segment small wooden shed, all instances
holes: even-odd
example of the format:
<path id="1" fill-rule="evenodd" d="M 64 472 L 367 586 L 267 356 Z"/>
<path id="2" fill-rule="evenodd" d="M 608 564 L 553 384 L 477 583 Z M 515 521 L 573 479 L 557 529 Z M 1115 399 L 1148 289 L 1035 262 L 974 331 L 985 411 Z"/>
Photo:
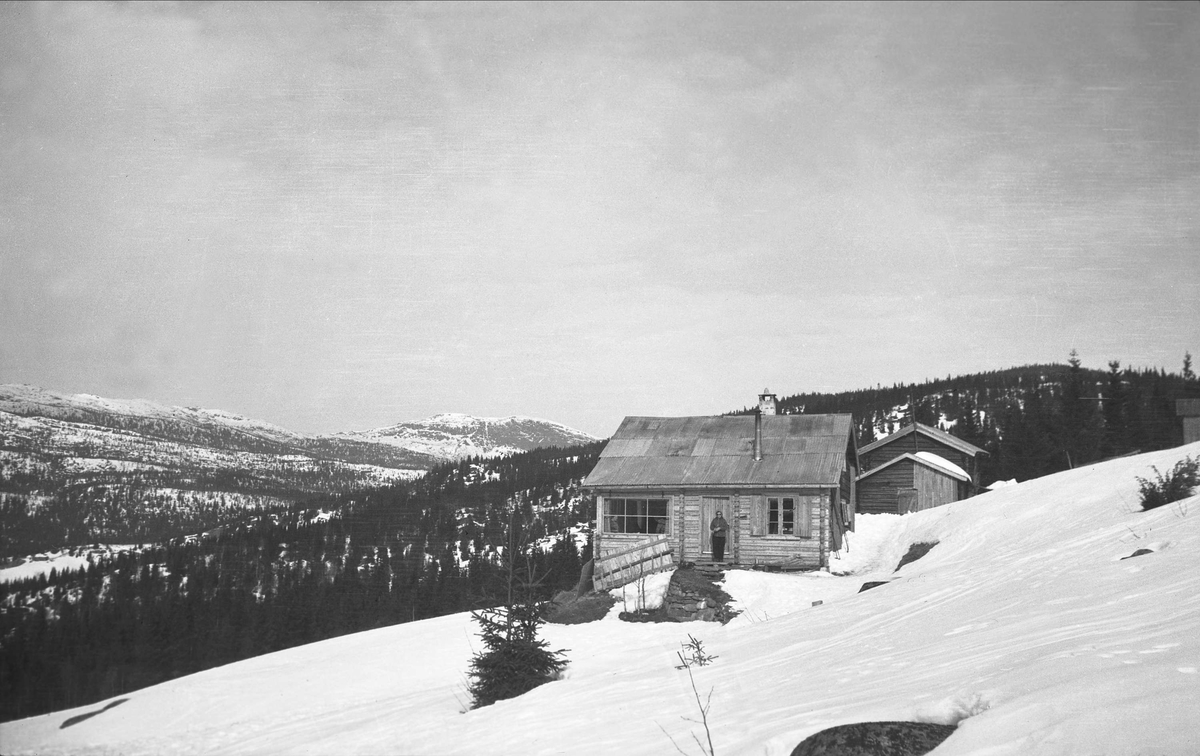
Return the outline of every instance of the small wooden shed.
<path id="1" fill-rule="evenodd" d="M 766 565 L 789 569 L 816 569 L 827 566 L 829 553 L 840 548 L 844 532 L 853 529 L 858 458 L 850 415 L 774 415 L 772 401 L 762 401 L 758 414 L 737 416 L 665 417 L 627 417 L 608 443 L 582 486 L 597 497 L 597 518 L 594 556 L 599 567 L 608 555 L 623 554 L 622 559 L 665 536 L 672 550 L 672 563 L 708 561 L 712 559 L 709 524 L 719 510 L 730 524 L 724 562 L 739 565 Z"/>
<path id="2" fill-rule="evenodd" d="M 918 423 L 911 424 L 884 438 L 862 447 L 860 454 L 863 473 L 858 477 L 859 495 L 859 511 L 866 513 L 904 513 L 941 505 L 973 496 L 978 492 L 978 456 L 988 452 L 939 429 Z"/>
<path id="3" fill-rule="evenodd" d="M 972 482 L 966 472 L 953 463 L 937 455 L 925 451 L 902 454 L 858 477 L 859 511 L 865 513 L 887 513 L 904 514 L 943 505 L 964 498 L 962 491 Z"/>

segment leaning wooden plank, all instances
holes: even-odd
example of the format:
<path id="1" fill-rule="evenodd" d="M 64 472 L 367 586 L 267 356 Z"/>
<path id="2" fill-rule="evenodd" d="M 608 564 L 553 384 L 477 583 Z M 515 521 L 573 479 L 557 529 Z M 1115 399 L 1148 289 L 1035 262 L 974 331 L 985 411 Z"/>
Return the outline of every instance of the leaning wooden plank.
<path id="1" fill-rule="evenodd" d="M 673 565 L 673 561 L 667 558 L 655 557 L 648 557 L 603 574 L 599 582 L 606 584 L 612 581 L 619 581 L 617 585 L 623 584 L 636 579 L 642 575 L 660 571 Z"/>
<path id="2" fill-rule="evenodd" d="M 640 541 L 633 545 L 620 550 L 606 553 L 603 552 L 599 555 L 602 560 L 616 557 L 630 553 L 640 551 L 649 547 L 657 547 L 661 544 L 668 544 L 668 537 L 664 535 L 653 538 Z"/>

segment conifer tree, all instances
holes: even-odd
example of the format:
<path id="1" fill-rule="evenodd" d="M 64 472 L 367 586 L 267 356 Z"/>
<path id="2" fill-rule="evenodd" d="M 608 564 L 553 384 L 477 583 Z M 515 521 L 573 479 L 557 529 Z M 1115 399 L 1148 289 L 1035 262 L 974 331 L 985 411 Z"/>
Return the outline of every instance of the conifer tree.
<path id="1" fill-rule="evenodd" d="M 484 649 L 470 661 L 470 690 L 475 708 L 520 695 L 553 679 L 567 665 L 562 651 L 551 651 L 547 642 L 538 637 L 538 630 L 544 622 L 546 602 L 537 601 L 531 594 L 527 594 L 522 599 L 507 606 L 491 608 L 472 613 L 472 617 L 479 623 Z"/>
<path id="2" fill-rule="evenodd" d="M 1059 444 L 1066 457 L 1066 467 L 1075 467 L 1098 458 L 1101 441 L 1101 423 L 1093 393 L 1087 385 L 1077 352 L 1072 350 L 1068 361 L 1069 369 L 1063 385 L 1060 401 L 1060 415 Z"/>
<path id="3" fill-rule="evenodd" d="M 1109 361 L 1109 371 L 1103 399 L 1104 439 L 1102 450 L 1105 456 L 1116 456 L 1126 453 L 1129 449 L 1129 429 L 1127 407 L 1129 398 L 1119 360 Z"/>

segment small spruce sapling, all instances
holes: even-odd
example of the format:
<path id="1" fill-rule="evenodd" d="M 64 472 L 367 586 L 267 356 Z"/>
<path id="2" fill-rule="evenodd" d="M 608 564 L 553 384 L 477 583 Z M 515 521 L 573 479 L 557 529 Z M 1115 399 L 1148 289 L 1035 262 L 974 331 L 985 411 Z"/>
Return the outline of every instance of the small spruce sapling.
<path id="1" fill-rule="evenodd" d="M 515 697 L 556 678 L 567 664 L 562 651 L 550 651 L 547 642 L 538 637 L 538 629 L 544 621 L 545 602 L 531 601 L 520 601 L 509 606 L 485 609 L 471 614 L 474 620 L 479 623 L 484 650 L 475 656 L 470 662 L 470 690 L 475 708 L 490 705 L 496 701 Z"/>
<path id="2" fill-rule="evenodd" d="M 675 669 L 684 669 L 693 666 L 706 666 L 719 657 L 707 653 L 703 647 L 703 642 L 689 634 L 689 641 L 681 644 L 682 650 L 677 655 L 681 663 Z"/>
<path id="3" fill-rule="evenodd" d="M 706 666 L 718 657 L 707 653 L 703 648 L 702 642 L 689 634 L 689 641 L 681 644 L 683 650 L 676 652 L 680 664 L 675 667 L 687 671 L 695 702 L 700 714 L 700 720 L 684 717 L 685 721 L 702 724 L 705 734 L 705 741 L 701 741 L 695 733 L 691 733 L 693 740 L 700 749 L 703 756 L 715 756 L 708 718 L 713 690 L 712 687 L 702 702 L 692 671 L 692 666 Z M 670 734 L 660 724 L 659 727 L 664 733 L 681 756 L 688 756 Z"/>

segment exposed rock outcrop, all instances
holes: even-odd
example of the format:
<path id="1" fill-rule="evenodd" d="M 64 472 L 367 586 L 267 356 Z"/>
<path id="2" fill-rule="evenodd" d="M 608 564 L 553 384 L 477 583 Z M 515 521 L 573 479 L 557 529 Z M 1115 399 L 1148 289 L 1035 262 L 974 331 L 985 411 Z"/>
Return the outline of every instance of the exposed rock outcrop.
<path id="1" fill-rule="evenodd" d="M 898 721 L 854 723 L 836 726 L 811 735 L 795 747 L 790 756 L 922 756 L 937 747 L 954 732 L 955 726 L 931 723 Z"/>

